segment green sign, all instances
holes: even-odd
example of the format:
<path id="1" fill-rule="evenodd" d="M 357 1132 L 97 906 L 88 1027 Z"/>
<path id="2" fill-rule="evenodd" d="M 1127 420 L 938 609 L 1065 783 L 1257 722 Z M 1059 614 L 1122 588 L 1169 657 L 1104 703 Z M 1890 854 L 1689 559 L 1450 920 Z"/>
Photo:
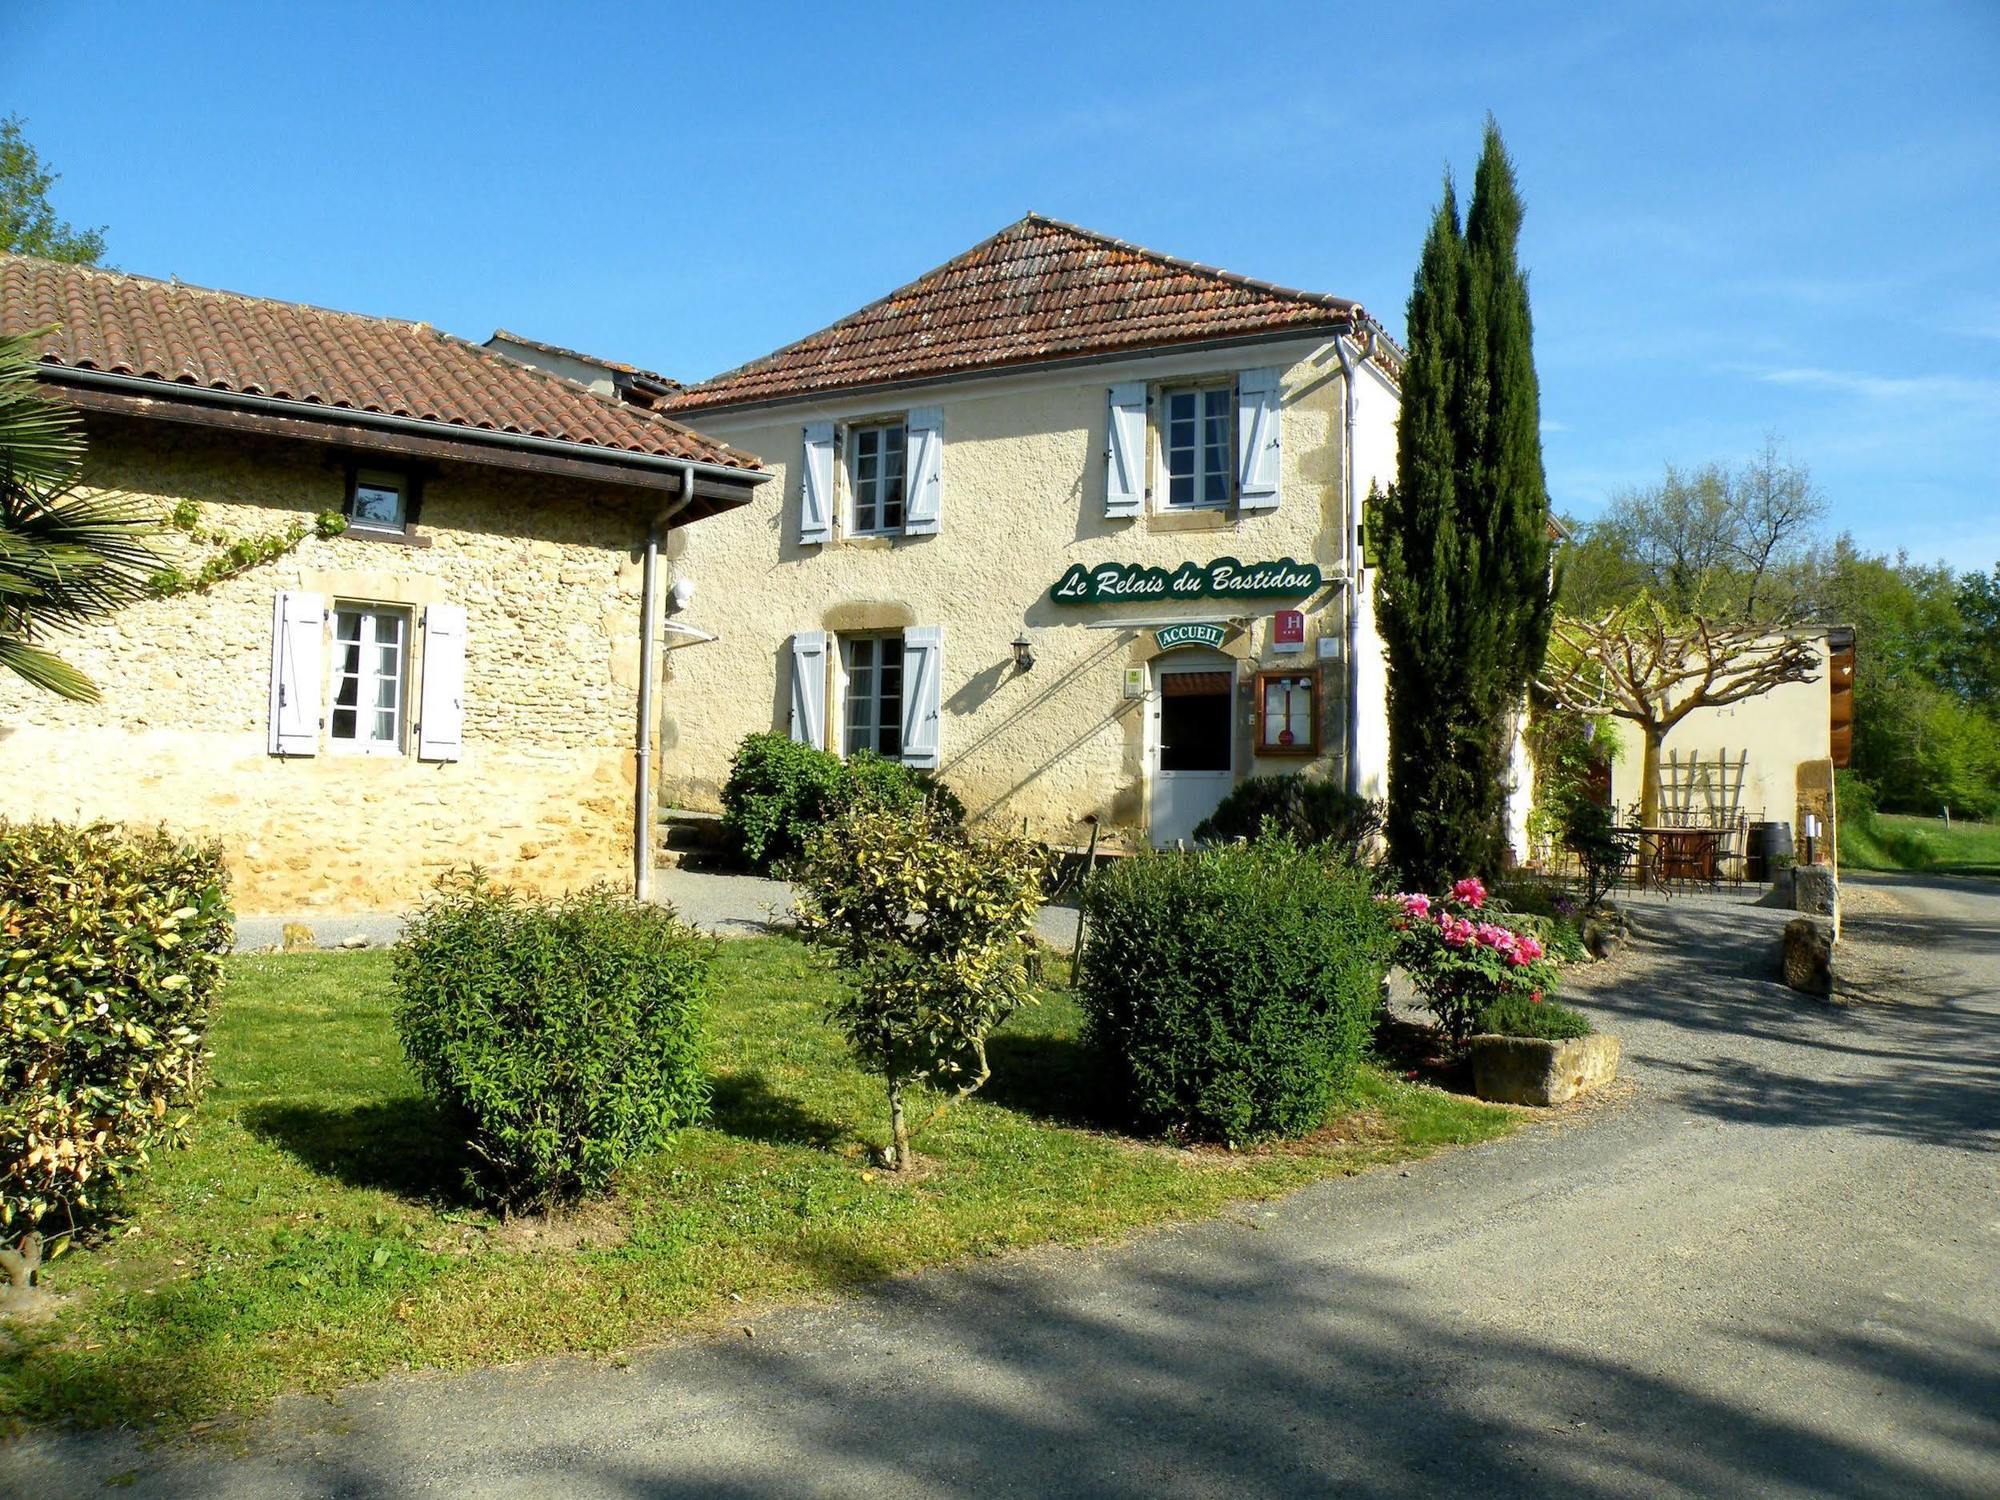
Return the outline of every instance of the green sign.
<path id="1" fill-rule="evenodd" d="M 1264 599 L 1302 599 L 1318 591 L 1324 582 L 1318 565 L 1286 559 L 1246 564 L 1225 556 L 1204 564 L 1187 561 L 1171 569 L 1125 564 L 1073 565 L 1049 593 L 1055 603 L 1079 605 L 1136 601 L 1208 599 L 1237 600 Z"/>
<path id="2" fill-rule="evenodd" d="M 1201 646 L 1216 648 L 1221 646 L 1227 632 L 1224 626 L 1211 623 L 1191 623 L 1169 625 L 1154 631 L 1157 648 L 1162 652 L 1182 647 Z"/>

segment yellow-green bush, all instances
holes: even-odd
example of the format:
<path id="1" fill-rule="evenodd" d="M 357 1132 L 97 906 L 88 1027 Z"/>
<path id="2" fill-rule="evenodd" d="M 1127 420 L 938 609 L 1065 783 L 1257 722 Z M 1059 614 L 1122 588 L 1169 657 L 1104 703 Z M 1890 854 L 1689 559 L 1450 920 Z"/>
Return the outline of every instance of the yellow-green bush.
<path id="1" fill-rule="evenodd" d="M 1048 863 L 1044 852 L 1022 840 L 969 834 L 949 813 L 931 805 L 905 811 L 864 802 L 824 825 L 808 839 L 797 873 L 800 930 L 828 956 L 844 982 L 830 1009 L 858 1059 L 886 1082 L 891 1119 L 890 1166 L 908 1166 L 911 1139 L 923 1127 L 909 1128 L 903 1111 L 908 1087 L 923 1082 L 959 1100 L 982 1086 L 988 1074 L 985 1039 L 1030 994 L 1024 963 Z"/>
<path id="2" fill-rule="evenodd" d="M 16 1229 L 69 1220 L 100 1205 L 107 1191 L 148 1163 L 150 1151 L 179 1142 L 206 1078 L 204 1040 L 233 929 L 219 844 L 185 842 L 162 829 L 143 831 L 105 824 L 0 824 L 0 1130 L 0 1222 Z"/>

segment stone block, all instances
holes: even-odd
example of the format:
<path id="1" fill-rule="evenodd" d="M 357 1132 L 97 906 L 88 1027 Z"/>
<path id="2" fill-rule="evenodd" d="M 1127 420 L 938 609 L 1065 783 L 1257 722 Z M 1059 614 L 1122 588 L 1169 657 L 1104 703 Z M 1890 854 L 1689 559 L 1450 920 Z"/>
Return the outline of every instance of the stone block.
<path id="1" fill-rule="evenodd" d="M 1629 936 L 1629 925 L 1623 912 L 1607 902 L 1589 908 L 1583 914 L 1582 937 L 1588 951 L 1596 958 L 1601 960 L 1610 958 L 1623 947 Z"/>
<path id="2" fill-rule="evenodd" d="M 1475 1094 L 1488 1101 L 1539 1106 L 1559 1104 L 1614 1080 L 1622 1049 L 1616 1036 L 1598 1033 L 1562 1041 L 1483 1034 L 1471 1039 Z"/>
<path id="3" fill-rule="evenodd" d="M 1831 998 L 1834 990 L 1833 956 L 1836 940 L 1835 926 L 1830 918 L 1803 914 L 1787 923 L 1783 933 L 1782 970 L 1785 983 L 1791 988 L 1806 993 Z"/>
<path id="4" fill-rule="evenodd" d="M 1838 882 L 1832 867 L 1823 865 L 1803 865 L 1795 867 L 1792 880 L 1793 908 L 1799 912 L 1828 919 L 1832 923 L 1835 940 L 1839 937 L 1840 913 Z"/>

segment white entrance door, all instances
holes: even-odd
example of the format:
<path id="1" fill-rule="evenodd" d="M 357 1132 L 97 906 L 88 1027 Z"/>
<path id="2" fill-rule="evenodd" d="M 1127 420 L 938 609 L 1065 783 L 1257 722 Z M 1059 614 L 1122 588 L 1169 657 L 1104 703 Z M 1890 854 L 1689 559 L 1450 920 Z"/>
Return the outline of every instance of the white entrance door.
<path id="1" fill-rule="evenodd" d="M 1233 661 L 1217 653 L 1191 650 L 1169 653 L 1152 664 L 1150 772 L 1151 776 L 1150 840 L 1158 847 L 1192 839 L 1194 828 L 1210 815 L 1235 782 L 1233 761 L 1235 686 Z"/>

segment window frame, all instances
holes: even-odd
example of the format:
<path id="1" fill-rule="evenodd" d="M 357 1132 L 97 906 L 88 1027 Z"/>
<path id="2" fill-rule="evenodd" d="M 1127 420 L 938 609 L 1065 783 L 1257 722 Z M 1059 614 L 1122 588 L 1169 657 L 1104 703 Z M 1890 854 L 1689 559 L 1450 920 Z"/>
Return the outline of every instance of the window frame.
<path id="1" fill-rule="evenodd" d="M 322 740 L 329 754 L 371 757 L 408 757 L 411 744 L 411 690 L 417 614 L 412 606 L 381 601 L 335 598 L 326 612 L 332 650 L 326 675 Z M 366 653 L 378 651 L 384 643 L 375 638 L 373 621 L 394 616 L 401 623 L 398 645 L 394 737 L 387 741 L 340 736 L 335 731 L 335 715 L 346 707 L 338 703 L 342 682 L 351 675 L 356 683 L 356 703 L 352 706 L 358 731 L 363 713 L 372 716 L 382 711 L 377 705 L 361 706 L 361 685 L 373 685 L 385 680 L 379 671 L 358 670 L 350 675 L 343 667 L 343 647 L 348 644 L 339 633 L 342 614 L 358 615 L 362 623 L 355 642 L 358 668 L 366 668 Z"/>
<path id="2" fill-rule="evenodd" d="M 838 752 L 844 761 L 860 750 L 868 750 L 889 760 L 902 761 L 908 685 L 904 670 L 903 636 L 899 631 L 842 633 L 838 635 L 841 680 L 838 727 Z M 856 648 L 864 644 L 869 647 L 871 660 L 865 669 L 871 685 L 866 701 L 870 706 L 868 726 L 869 743 L 858 745 L 852 742 L 856 731 L 855 714 Z M 884 716 L 885 697 L 881 684 L 885 664 L 883 646 L 893 643 L 896 649 L 897 690 L 893 719 Z M 894 735 L 894 752 L 882 748 L 885 727 Z"/>
<path id="3" fill-rule="evenodd" d="M 345 491 L 342 512 L 347 524 L 345 534 L 361 539 L 401 542 L 412 545 L 428 545 L 428 538 L 419 536 L 415 531 L 422 500 L 422 475 L 414 468 L 384 467 L 349 461 L 345 466 Z M 384 525 L 358 519 L 354 511 L 359 493 L 362 488 L 381 489 L 394 488 L 402 499 L 402 520 L 400 525 Z"/>
<path id="4" fill-rule="evenodd" d="M 846 422 L 840 430 L 842 484 L 842 533 L 850 537 L 901 536 L 908 518 L 908 478 L 909 438 L 907 412 Z M 876 522 L 866 527 L 860 524 L 862 497 L 859 471 L 862 435 L 898 433 L 898 494 L 894 502 L 898 519 L 891 525 L 884 518 L 890 503 L 882 493 L 885 477 L 881 463 L 888 449 L 877 441 L 875 491 L 871 500 Z"/>
<path id="5" fill-rule="evenodd" d="M 1232 509 L 1240 499 L 1240 478 L 1237 461 L 1238 429 L 1238 397 L 1236 376 L 1195 377 L 1163 381 L 1154 387 L 1149 398 L 1151 450 L 1149 457 L 1156 480 L 1151 488 L 1155 513 L 1181 514 Z M 1170 402 L 1176 395 L 1192 395 L 1197 400 L 1195 452 L 1197 467 L 1192 481 L 1203 489 L 1209 472 L 1200 464 L 1206 448 L 1207 397 L 1221 395 L 1226 429 L 1222 455 L 1223 498 L 1213 499 L 1199 497 L 1180 504 L 1171 499 L 1173 483 Z"/>
<path id="6" fill-rule="evenodd" d="M 1316 667 L 1263 668 L 1254 674 L 1255 727 L 1252 754 L 1259 757 L 1317 757 L 1321 752 L 1323 705 L 1323 675 Z M 1308 693 L 1308 732 L 1304 742 L 1284 745 L 1271 742 L 1267 732 L 1269 727 L 1267 694 L 1269 685 L 1281 681 L 1304 682 Z"/>

